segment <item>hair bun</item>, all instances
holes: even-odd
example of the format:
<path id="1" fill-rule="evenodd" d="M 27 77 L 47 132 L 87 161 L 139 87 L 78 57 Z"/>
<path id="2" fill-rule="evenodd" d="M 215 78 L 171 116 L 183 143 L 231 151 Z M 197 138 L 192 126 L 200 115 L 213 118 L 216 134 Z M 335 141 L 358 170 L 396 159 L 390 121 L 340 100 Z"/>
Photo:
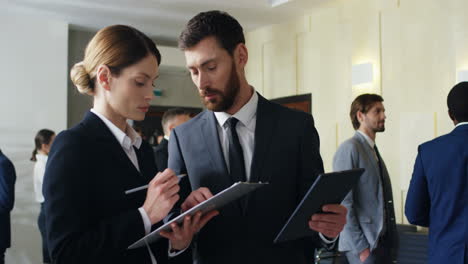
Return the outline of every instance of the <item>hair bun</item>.
<path id="1" fill-rule="evenodd" d="M 80 93 L 85 94 L 92 95 L 94 91 L 92 87 L 90 76 L 86 70 L 83 62 L 79 62 L 74 65 L 71 70 L 70 75 L 71 80 L 77 88 Z"/>

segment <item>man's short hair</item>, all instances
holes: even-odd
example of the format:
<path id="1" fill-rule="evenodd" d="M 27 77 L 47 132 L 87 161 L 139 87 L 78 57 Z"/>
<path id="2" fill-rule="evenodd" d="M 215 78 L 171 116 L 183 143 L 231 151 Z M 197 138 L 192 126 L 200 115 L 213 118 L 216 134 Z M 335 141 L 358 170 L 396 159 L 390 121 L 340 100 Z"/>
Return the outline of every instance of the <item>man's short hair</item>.
<path id="1" fill-rule="evenodd" d="M 350 113 L 350 117 L 352 122 L 352 124 L 355 130 L 359 129 L 360 125 L 360 123 L 357 117 L 357 115 L 358 111 L 359 111 L 365 114 L 366 113 L 373 107 L 375 103 L 384 101 L 382 97 L 380 95 L 374 94 L 362 94 L 355 98 L 351 105 Z"/>
<path id="2" fill-rule="evenodd" d="M 468 82 L 460 82 L 452 88 L 447 97 L 447 103 L 448 109 L 452 119 L 454 119 L 458 122 L 468 122 Z"/>
<path id="3" fill-rule="evenodd" d="M 190 115 L 190 113 L 184 109 L 180 108 L 171 108 L 164 113 L 161 121 L 163 129 L 165 134 L 167 134 L 168 131 L 167 130 L 166 132 L 168 123 L 178 116 L 185 115 Z"/>
<path id="4" fill-rule="evenodd" d="M 196 46 L 199 42 L 208 37 L 215 37 L 219 45 L 224 49 L 232 56 L 235 49 L 239 43 L 245 43 L 245 39 L 242 27 L 237 20 L 227 13 L 216 10 L 203 12 L 190 19 L 185 28 L 182 32 L 179 38 L 179 49 L 184 50 Z"/>

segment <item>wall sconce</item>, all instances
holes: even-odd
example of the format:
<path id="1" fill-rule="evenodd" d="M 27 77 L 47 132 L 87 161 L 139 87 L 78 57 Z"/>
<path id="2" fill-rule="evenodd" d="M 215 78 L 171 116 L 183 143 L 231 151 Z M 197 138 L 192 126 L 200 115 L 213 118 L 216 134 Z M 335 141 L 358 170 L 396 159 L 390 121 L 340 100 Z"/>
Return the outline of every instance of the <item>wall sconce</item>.
<path id="1" fill-rule="evenodd" d="M 352 84 L 353 86 L 367 83 L 372 83 L 373 79 L 373 67 L 372 63 L 362 63 L 364 64 L 360 64 L 354 65 L 352 67 Z"/>
<path id="2" fill-rule="evenodd" d="M 465 82 L 468 81 L 468 70 L 462 70 L 457 72 L 457 83 L 461 82 Z"/>

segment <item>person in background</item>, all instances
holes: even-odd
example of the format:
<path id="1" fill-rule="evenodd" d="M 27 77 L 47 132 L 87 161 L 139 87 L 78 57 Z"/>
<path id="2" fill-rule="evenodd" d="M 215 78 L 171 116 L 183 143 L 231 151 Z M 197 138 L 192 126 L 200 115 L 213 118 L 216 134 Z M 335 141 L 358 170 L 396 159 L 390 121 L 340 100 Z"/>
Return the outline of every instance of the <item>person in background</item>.
<path id="1" fill-rule="evenodd" d="M 40 204 L 40 210 L 38 218 L 38 227 L 41 235 L 42 241 L 42 247 L 43 263 L 51 263 L 50 259 L 47 245 L 45 221 L 44 200 L 43 191 L 42 193 L 43 180 L 47 162 L 49 152 L 55 137 L 55 132 L 51 130 L 47 129 L 40 129 L 37 133 L 34 139 L 35 147 L 32 154 L 30 160 L 35 162 L 33 173 L 33 180 L 35 196 L 35 200 Z"/>
<path id="2" fill-rule="evenodd" d="M 375 143 L 377 133 L 384 132 L 386 116 L 382 96 L 375 94 L 361 94 L 351 103 L 350 116 L 353 127 L 356 131 L 354 136 L 341 144 L 335 154 L 333 161 L 333 171 L 339 171 L 365 167 L 365 171 L 357 184 L 345 198 L 342 204 L 348 208 L 347 224 L 340 235 L 339 244 L 339 250 L 346 252 L 346 256 L 350 264 L 368 263 L 375 264 L 396 263 L 398 244 L 398 235 L 396 227 L 393 203 L 392 187 L 387 169 Z"/>
<path id="3" fill-rule="evenodd" d="M 161 56 L 153 41 L 143 33 L 132 27 L 123 25 L 115 25 L 100 29 L 87 45 L 83 61 L 74 65 L 70 74 L 71 80 L 80 92 L 93 96 L 93 107 L 79 124 L 58 134 L 51 149 L 44 179 L 44 189 L 46 220 L 46 229 L 50 254 L 53 263 L 74 264 L 74 263 L 153 264 L 163 264 L 168 262 L 169 249 L 179 250 L 186 247 L 195 230 L 200 229 L 204 220 L 199 215 L 187 219 L 182 228 L 173 231 L 174 237 L 169 241 L 162 239 L 138 249 L 126 250 L 129 246 L 149 233 L 151 229 L 159 227 L 179 197 L 179 180 L 170 168 L 157 174 L 152 148 L 135 131 L 127 122 L 128 119 L 142 121 L 149 109 L 153 94 L 153 86 L 159 75 L 159 67 Z M 126 191 L 147 184 L 147 189 L 127 194 Z M 171 261 L 177 261 L 177 257 L 171 254 Z"/>
<path id="4" fill-rule="evenodd" d="M 428 263 L 433 264 L 440 263 L 463 264 L 468 263 L 468 82 L 461 82 L 453 87 L 447 96 L 448 114 L 455 127 L 450 133 L 436 138 L 419 146 L 412 177 L 406 199 L 405 210 L 406 217 L 411 224 L 429 227 L 429 250 Z"/>
<path id="5" fill-rule="evenodd" d="M 174 108 L 167 110 L 164 114 L 162 118 L 162 125 L 164 132 L 164 137 L 162 141 L 156 146 L 155 151 L 155 161 L 157 165 L 158 170 L 161 171 L 165 170 L 167 168 L 168 158 L 168 144 L 171 132 L 174 128 L 190 120 L 190 114 L 185 110 L 181 108 Z"/>
<path id="6" fill-rule="evenodd" d="M 6 249 L 11 246 L 11 234 L 10 213 L 13 209 L 14 205 L 15 193 L 16 172 L 13 164 L 4 153 L 0 149 L 0 235 L 0 264 L 5 264 L 5 255 Z"/>

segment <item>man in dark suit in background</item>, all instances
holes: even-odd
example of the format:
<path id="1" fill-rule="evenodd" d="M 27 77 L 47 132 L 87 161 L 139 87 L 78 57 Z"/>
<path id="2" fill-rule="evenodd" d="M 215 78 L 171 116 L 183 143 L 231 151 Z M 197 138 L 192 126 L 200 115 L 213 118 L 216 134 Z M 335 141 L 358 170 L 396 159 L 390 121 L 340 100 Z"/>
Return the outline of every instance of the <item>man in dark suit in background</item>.
<path id="1" fill-rule="evenodd" d="M 4 264 L 5 253 L 7 248 L 11 247 L 11 236 L 10 217 L 10 213 L 14 206 L 14 188 L 16 177 L 15 169 L 13 163 L 0 151 L 0 235 L 0 264 Z"/>
<path id="2" fill-rule="evenodd" d="M 190 120 L 190 114 L 186 110 L 179 108 L 173 108 L 166 111 L 163 116 L 161 121 L 164 132 L 164 139 L 156 147 L 154 151 L 155 155 L 155 160 L 158 170 L 159 171 L 163 171 L 167 168 L 168 156 L 168 144 L 170 136 L 171 131 L 176 127 Z"/>
<path id="3" fill-rule="evenodd" d="M 447 98 L 448 112 L 451 119 L 456 127 L 452 132 L 425 143 L 419 146 L 412 177 L 406 200 L 405 213 L 410 223 L 421 226 L 429 227 L 429 263 L 460 263 L 468 263 L 468 232 L 467 228 L 468 218 L 468 82 L 462 82 L 453 87 Z"/>
<path id="4" fill-rule="evenodd" d="M 318 175 L 324 171 L 319 149 L 319 138 L 311 115 L 282 107 L 263 98 L 246 80 L 244 68 L 249 59 L 242 28 L 236 20 L 225 12 L 211 11 L 199 14 L 190 20 L 180 37 L 179 46 L 184 51 L 188 68 L 207 110 L 172 131 L 169 146 L 169 167 L 178 174 L 187 172 L 188 176 L 183 179 L 187 184 L 181 182 L 181 202 L 189 191 L 194 190 L 181 206 L 182 210 L 187 210 L 238 181 L 269 182 L 268 186 L 262 188 L 244 198 L 222 208 L 219 215 L 212 219 L 198 234 L 192 245 L 194 263 L 206 264 L 255 263 L 293 263 L 297 264 L 312 263 L 314 248 L 323 244 L 332 244 L 346 223 L 346 208 L 340 205 L 325 205 L 323 210 L 332 214 L 311 214 L 308 226 L 317 232 L 306 238 L 275 244 L 273 240 Z M 277 138 L 285 139 L 278 143 Z"/>

